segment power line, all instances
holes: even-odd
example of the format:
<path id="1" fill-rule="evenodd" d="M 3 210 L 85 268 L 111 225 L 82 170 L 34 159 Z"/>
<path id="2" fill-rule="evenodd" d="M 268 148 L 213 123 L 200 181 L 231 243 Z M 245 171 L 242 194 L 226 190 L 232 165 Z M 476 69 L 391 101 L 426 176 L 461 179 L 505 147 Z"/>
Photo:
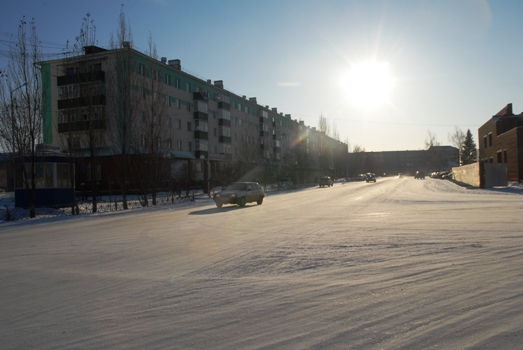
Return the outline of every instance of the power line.
<path id="1" fill-rule="evenodd" d="M 476 127 L 478 124 L 471 125 L 473 124 L 467 125 L 445 124 L 435 124 L 415 123 L 393 122 L 369 120 L 360 120 L 354 119 L 338 118 L 326 117 L 324 116 L 325 119 L 343 121 L 347 122 L 368 123 L 386 124 L 391 125 L 399 125 L 416 126 L 449 127 L 459 126 L 460 127 Z M 297 116 L 305 118 L 315 118 L 316 116 L 293 114 L 291 113 L 292 116 Z"/>

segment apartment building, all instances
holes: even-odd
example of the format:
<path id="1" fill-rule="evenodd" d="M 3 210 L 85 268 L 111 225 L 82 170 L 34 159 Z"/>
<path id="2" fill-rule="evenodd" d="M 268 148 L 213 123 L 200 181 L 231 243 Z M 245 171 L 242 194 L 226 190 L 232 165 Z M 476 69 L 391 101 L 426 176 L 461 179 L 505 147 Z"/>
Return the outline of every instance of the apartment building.
<path id="1" fill-rule="evenodd" d="M 523 113 L 514 115 L 511 102 L 500 111 L 492 117 L 478 129 L 479 151 L 479 159 L 480 163 L 490 163 L 507 164 L 507 175 L 509 181 L 519 181 L 523 179 Z"/>
<path id="2" fill-rule="evenodd" d="M 44 143 L 59 145 L 65 151 L 71 152 L 77 159 L 77 184 L 92 181 L 94 175 L 101 189 L 117 183 L 123 156 L 130 158 L 126 164 L 136 163 L 136 159 L 141 159 L 143 169 L 155 161 L 161 163 L 161 176 L 154 181 L 163 183 L 180 179 L 194 183 L 204 183 L 211 179 L 217 185 L 241 179 L 275 181 L 279 177 L 292 177 L 295 182 L 306 183 L 321 175 L 343 176 L 348 146 L 301 122 L 292 119 L 290 114 L 283 114 L 273 107 L 259 104 L 256 98 L 237 95 L 225 89 L 223 81 L 202 79 L 183 70 L 180 60 L 157 59 L 133 49 L 129 43 L 125 43 L 123 48 L 108 50 L 94 46 L 85 47 L 82 55 L 41 63 L 44 86 L 45 113 L 44 120 Z"/>

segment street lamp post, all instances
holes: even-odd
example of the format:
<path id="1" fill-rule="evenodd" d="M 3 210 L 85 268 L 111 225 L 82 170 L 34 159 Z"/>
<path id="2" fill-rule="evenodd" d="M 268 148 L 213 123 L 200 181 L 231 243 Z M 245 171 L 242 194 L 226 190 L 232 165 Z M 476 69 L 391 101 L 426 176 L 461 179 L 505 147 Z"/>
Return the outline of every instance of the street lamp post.
<path id="1" fill-rule="evenodd" d="M 11 114 L 12 130 L 12 152 L 14 156 L 16 146 L 15 139 L 15 121 L 14 108 L 13 93 L 19 89 L 27 85 L 27 82 L 24 82 L 23 84 L 10 91 Z"/>

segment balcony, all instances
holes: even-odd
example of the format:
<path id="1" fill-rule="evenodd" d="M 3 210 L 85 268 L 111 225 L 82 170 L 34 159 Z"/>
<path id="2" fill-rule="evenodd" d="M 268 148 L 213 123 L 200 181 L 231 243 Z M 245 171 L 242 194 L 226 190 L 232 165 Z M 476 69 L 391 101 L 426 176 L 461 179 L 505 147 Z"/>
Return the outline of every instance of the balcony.
<path id="1" fill-rule="evenodd" d="M 219 126 L 231 127 L 231 121 L 226 119 L 218 119 Z"/>
<path id="2" fill-rule="evenodd" d="M 231 144 L 232 139 L 230 138 L 232 137 L 224 136 L 219 136 L 219 142 L 222 143 Z"/>
<path id="3" fill-rule="evenodd" d="M 106 121 L 103 119 L 96 119 L 98 120 L 88 121 L 90 120 L 83 121 L 60 123 L 58 125 L 58 132 L 61 133 L 71 132 L 86 131 L 91 129 L 96 130 L 102 130 L 106 129 Z"/>
<path id="4" fill-rule="evenodd" d="M 267 137 L 269 136 L 269 132 L 267 131 L 260 131 L 260 137 Z"/>
<path id="5" fill-rule="evenodd" d="M 196 101 L 202 101 L 207 102 L 208 100 L 208 94 L 206 92 L 202 91 L 198 92 L 194 92 L 193 95 L 193 100 Z"/>
<path id="6" fill-rule="evenodd" d="M 208 140 L 208 132 L 203 131 L 199 130 L 195 130 L 194 133 L 194 137 L 195 139 L 199 139 Z"/>
<path id="7" fill-rule="evenodd" d="M 105 81 L 105 71 L 97 71 L 96 72 L 92 72 L 74 75 L 58 76 L 57 79 L 57 86 L 60 86 L 72 84 L 77 84 L 90 82 L 101 81 Z"/>
<path id="8" fill-rule="evenodd" d="M 267 124 L 268 122 L 268 118 L 263 117 L 259 117 L 259 120 L 260 124 Z"/>
<path id="9" fill-rule="evenodd" d="M 100 105 L 106 105 L 106 95 L 97 95 L 95 96 L 88 96 L 62 100 L 58 100 L 58 109 L 63 109 L 83 107 L 88 107 Z"/>
<path id="10" fill-rule="evenodd" d="M 221 108 L 226 110 L 230 110 L 230 104 L 226 102 L 221 101 L 219 102 L 218 103 L 218 108 Z"/>
<path id="11" fill-rule="evenodd" d="M 194 111 L 196 112 L 193 112 L 194 119 L 197 120 L 208 121 L 208 114 L 203 112 L 198 111 Z"/>

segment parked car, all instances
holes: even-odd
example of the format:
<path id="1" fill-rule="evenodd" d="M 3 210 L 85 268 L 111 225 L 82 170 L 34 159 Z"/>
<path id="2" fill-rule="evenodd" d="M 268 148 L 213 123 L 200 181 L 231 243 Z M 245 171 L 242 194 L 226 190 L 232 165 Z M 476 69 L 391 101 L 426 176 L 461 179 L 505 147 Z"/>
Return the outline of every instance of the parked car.
<path id="1" fill-rule="evenodd" d="M 265 196 L 265 193 L 263 189 L 258 183 L 254 182 L 236 182 L 229 185 L 223 190 L 215 194 L 213 198 L 217 207 L 220 208 L 225 204 L 236 204 L 241 207 L 244 207 L 248 203 L 255 202 L 259 205 L 261 205 Z"/>
<path id="2" fill-rule="evenodd" d="M 417 179 L 425 179 L 425 175 L 423 171 L 416 171 L 414 178 Z"/>
<path id="3" fill-rule="evenodd" d="M 366 173 L 365 176 L 366 177 L 365 180 L 367 183 L 370 182 L 376 182 L 376 178 L 374 173 Z"/>
<path id="4" fill-rule="evenodd" d="M 322 187 L 326 186 L 328 187 L 333 186 L 333 181 L 331 177 L 327 176 L 324 176 L 319 179 L 319 187 Z"/>

